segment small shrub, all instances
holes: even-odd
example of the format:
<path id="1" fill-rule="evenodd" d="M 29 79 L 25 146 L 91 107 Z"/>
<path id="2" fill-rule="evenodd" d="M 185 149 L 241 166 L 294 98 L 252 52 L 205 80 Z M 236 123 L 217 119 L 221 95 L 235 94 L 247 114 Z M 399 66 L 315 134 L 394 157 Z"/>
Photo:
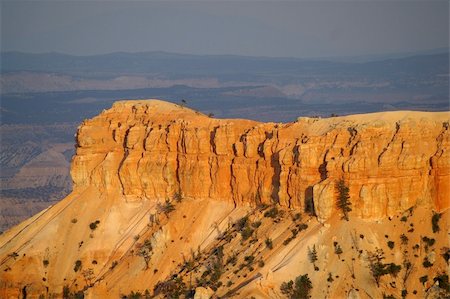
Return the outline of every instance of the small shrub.
<path id="1" fill-rule="evenodd" d="M 260 221 L 255 221 L 257 222 L 254 222 L 250 225 L 254 228 L 257 228 L 261 226 L 262 222 Z"/>
<path id="2" fill-rule="evenodd" d="M 423 263 L 422 263 L 425 268 L 429 268 L 434 265 L 429 261 L 427 257 L 425 257 Z"/>
<path id="3" fill-rule="evenodd" d="M 247 225 L 248 220 L 248 216 L 246 216 L 241 218 L 233 225 L 235 225 L 237 230 L 240 231 Z"/>
<path id="4" fill-rule="evenodd" d="M 101 222 L 98 220 L 96 220 L 96 221 L 89 224 L 90 229 L 93 231 L 99 226 L 97 225 Z"/>
<path id="5" fill-rule="evenodd" d="M 439 287 L 447 292 L 450 292 L 450 288 L 449 279 L 448 275 L 446 273 L 442 273 L 435 277 L 434 277 L 433 281 L 439 283 Z"/>
<path id="6" fill-rule="evenodd" d="M 396 263 L 388 263 L 390 264 L 386 264 L 385 268 L 386 274 L 389 274 L 393 276 L 394 277 L 396 277 L 400 271 L 402 267 L 399 265 L 394 264 Z"/>
<path id="7" fill-rule="evenodd" d="M 82 266 L 82 264 L 81 260 L 78 260 L 75 262 L 74 269 L 73 268 L 74 272 L 79 272 L 77 271 L 81 270 Z"/>
<path id="8" fill-rule="evenodd" d="M 49 265 L 49 260 L 45 259 L 43 261 L 43 266 L 46 267 Z"/>
<path id="9" fill-rule="evenodd" d="M 400 221 L 405 222 L 407 222 L 408 218 L 407 216 L 402 216 L 400 219 Z"/>
<path id="10" fill-rule="evenodd" d="M 175 208 L 173 204 L 171 203 L 169 199 L 166 199 L 164 203 L 165 204 L 162 204 L 158 203 L 157 208 L 157 210 L 161 213 L 163 213 L 167 216 L 176 209 Z"/>
<path id="11" fill-rule="evenodd" d="M 300 223 L 302 224 L 297 225 L 299 231 L 306 230 L 308 227 L 308 225 L 304 223 Z"/>
<path id="12" fill-rule="evenodd" d="M 291 237 L 287 238 L 287 239 L 283 241 L 283 245 L 287 246 L 285 245 L 287 245 L 293 240 L 292 237 Z"/>
<path id="13" fill-rule="evenodd" d="M 332 276 L 332 274 L 333 273 L 329 272 L 327 280 L 329 283 L 332 283 L 334 280 Z"/>
<path id="14" fill-rule="evenodd" d="M 255 256 L 245 256 L 244 259 L 246 261 L 247 265 L 248 265 L 252 264 L 255 258 L 253 257 Z"/>
<path id="15" fill-rule="evenodd" d="M 295 280 L 295 285 L 292 280 L 288 282 L 283 282 L 280 287 L 281 292 L 285 295 L 292 299 L 303 298 L 310 298 L 310 293 L 313 287 L 311 282 L 307 274 L 303 275 L 299 275 Z"/>
<path id="16" fill-rule="evenodd" d="M 419 280 L 422 284 L 423 286 L 428 280 L 428 276 L 426 275 L 421 277 L 420 276 Z"/>
<path id="17" fill-rule="evenodd" d="M 294 222 L 300 220 L 301 220 L 301 214 L 299 213 L 297 213 L 293 215 L 292 219 Z"/>
<path id="18" fill-rule="evenodd" d="M 235 266 L 237 262 L 237 256 L 238 255 L 234 254 L 232 255 L 227 259 L 226 264 L 233 264 L 231 265 Z"/>
<path id="19" fill-rule="evenodd" d="M 450 258 L 450 248 L 446 247 L 442 247 L 444 248 L 441 248 L 441 253 L 442 251 L 441 256 L 442 256 L 448 265 Z"/>
<path id="20" fill-rule="evenodd" d="M 407 236 L 405 234 L 401 234 L 403 235 L 400 235 L 401 244 L 403 245 L 407 245 L 408 244 L 408 240 L 409 240 Z"/>
<path id="21" fill-rule="evenodd" d="M 336 242 L 336 246 L 335 244 L 334 248 L 335 246 L 334 250 L 335 254 L 337 254 L 339 259 L 340 259 L 340 255 L 344 252 L 343 251 L 340 245 Z"/>
<path id="22" fill-rule="evenodd" d="M 244 241 L 251 237 L 254 231 L 250 226 L 245 226 L 241 231 L 241 236 Z"/>
<path id="23" fill-rule="evenodd" d="M 262 268 L 262 266 L 263 268 L 265 264 L 263 260 L 261 260 L 258 262 L 258 266 Z"/>
<path id="24" fill-rule="evenodd" d="M 277 208 L 278 207 L 272 207 L 272 208 L 264 213 L 264 217 L 269 218 L 276 218 L 279 212 Z"/>
<path id="25" fill-rule="evenodd" d="M 173 196 L 173 200 L 179 203 L 181 202 L 183 198 L 181 194 L 181 192 L 176 192 Z"/>
<path id="26" fill-rule="evenodd" d="M 387 243 L 388 247 L 392 250 L 394 248 L 395 244 L 396 243 L 392 241 L 388 241 Z"/>
<path id="27" fill-rule="evenodd" d="M 270 249 L 270 250 L 273 249 L 273 243 L 271 239 L 269 238 L 268 237 L 265 241 L 265 243 L 266 247 Z"/>
<path id="28" fill-rule="evenodd" d="M 433 233 L 439 232 L 440 230 L 439 223 L 440 217 L 441 219 L 442 214 L 434 212 L 433 211 L 432 222 L 432 227 Z"/>
<path id="29" fill-rule="evenodd" d="M 316 247 L 315 249 L 315 244 L 314 244 L 312 249 L 308 248 L 308 257 L 309 261 L 313 264 L 315 269 L 316 269 L 316 265 L 315 264 L 318 259 L 317 254 Z"/>
<path id="30" fill-rule="evenodd" d="M 74 217 L 71 221 L 71 223 L 75 224 L 75 222 L 76 224 L 78 220 L 75 218 Z"/>
<path id="31" fill-rule="evenodd" d="M 425 236 L 425 237 L 422 238 L 423 242 L 425 242 L 427 246 L 431 247 L 432 246 L 435 244 L 435 239 L 433 238 L 429 238 Z"/>

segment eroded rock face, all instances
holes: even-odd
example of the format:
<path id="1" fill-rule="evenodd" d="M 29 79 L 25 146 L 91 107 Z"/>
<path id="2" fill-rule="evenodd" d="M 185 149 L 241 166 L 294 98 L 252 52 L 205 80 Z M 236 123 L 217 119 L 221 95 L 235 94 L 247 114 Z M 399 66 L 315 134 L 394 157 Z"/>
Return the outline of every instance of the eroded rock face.
<path id="1" fill-rule="evenodd" d="M 350 215 L 365 218 L 378 218 L 404 210 L 418 203 L 430 205 L 435 209 L 442 210 L 449 206 L 450 190 L 449 113 L 401 112 L 382 113 L 323 119 L 301 118 L 293 123 L 281 124 L 229 119 L 213 119 L 184 107 L 156 100 L 141 101 L 121 101 L 91 120 L 87 120 L 79 127 L 77 135 L 77 151 L 72 164 L 71 172 L 75 188 L 80 190 L 94 184 L 101 192 L 121 192 L 128 201 L 171 198 L 176 192 L 181 192 L 183 197 L 204 199 L 209 198 L 233 202 L 237 205 L 255 205 L 261 203 L 273 203 L 303 209 L 313 203 L 319 220 L 324 221 L 336 213 L 336 179 L 343 178 L 349 187 L 353 210 Z"/>

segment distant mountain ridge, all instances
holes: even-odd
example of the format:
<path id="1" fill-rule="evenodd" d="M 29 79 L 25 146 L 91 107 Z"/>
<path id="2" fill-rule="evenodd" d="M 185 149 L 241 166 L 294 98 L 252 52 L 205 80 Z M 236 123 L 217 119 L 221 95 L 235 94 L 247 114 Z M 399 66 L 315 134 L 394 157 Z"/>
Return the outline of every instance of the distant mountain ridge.
<path id="1" fill-rule="evenodd" d="M 249 72 L 256 71 L 311 71 L 318 73 L 325 71 L 337 70 L 344 67 L 357 71 L 368 63 L 370 65 L 377 64 L 382 66 L 387 63 L 403 62 L 399 65 L 424 60 L 435 62 L 428 67 L 447 66 L 448 71 L 449 52 L 442 48 L 442 51 L 431 51 L 424 54 L 419 53 L 401 54 L 392 54 L 355 57 L 353 62 L 351 57 L 337 58 L 329 57 L 312 59 L 272 57 L 258 57 L 231 55 L 205 55 L 181 54 L 158 51 L 133 53 L 121 52 L 84 56 L 78 56 L 53 52 L 36 54 L 12 51 L 1 53 L 1 72 L 27 71 L 60 72 L 88 71 L 103 72 L 113 72 L 122 71 L 138 73 L 159 72 L 169 73 L 174 71 L 183 73 L 187 69 L 195 73 L 210 72 L 214 74 L 235 71 Z M 369 61 L 372 56 L 374 61 Z"/>

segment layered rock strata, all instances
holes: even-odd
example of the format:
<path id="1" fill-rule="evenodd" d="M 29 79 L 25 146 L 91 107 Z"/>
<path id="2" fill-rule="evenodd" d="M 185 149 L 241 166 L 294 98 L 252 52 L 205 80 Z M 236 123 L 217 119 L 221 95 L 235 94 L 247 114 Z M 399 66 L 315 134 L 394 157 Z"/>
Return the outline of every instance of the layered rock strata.
<path id="1" fill-rule="evenodd" d="M 117 101 L 111 109 L 103 111 L 99 116 L 84 122 L 78 129 L 76 154 L 72 162 L 71 173 L 76 191 L 94 185 L 102 193 L 121 193 L 126 201 L 172 198 L 176 192 L 187 198 L 224 200 L 238 205 L 277 204 L 300 209 L 313 209 L 320 221 L 326 221 L 336 210 L 336 181 L 342 178 L 348 186 L 353 209 L 350 215 L 365 218 L 379 218 L 392 215 L 417 204 L 426 204 L 437 210 L 443 210 L 449 206 L 450 191 L 449 112 L 389 112 L 329 118 L 301 118 L 291 123 L 260 123 L 255 121 L 235 119 L 214 119 L 185 107 L 157 100 Z"/>

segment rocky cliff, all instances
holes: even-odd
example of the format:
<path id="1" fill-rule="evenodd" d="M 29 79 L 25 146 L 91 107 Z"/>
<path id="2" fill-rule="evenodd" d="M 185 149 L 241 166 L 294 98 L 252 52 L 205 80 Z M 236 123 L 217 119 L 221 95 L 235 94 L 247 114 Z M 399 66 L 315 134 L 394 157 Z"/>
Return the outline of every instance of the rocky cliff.
<path id="1" fill-rule="evenodd" d="M 307 274 L 312 282 L 311 298 L 381 298 L 385 295 L 437 298 L 449 295 L 446 272 L 449 262 L 448 236 L 449 202 L 449 113 L 395 112 L 328 118 L 301 118 L 290 124 L 260 123 L 247 120 L 224 120 L 211 118 L 187 108 L 157 100 L 116 102 L 113 107 L 81 125 L 76 136 L 77 146 L 71 167 L 74 189 L 66 198 L 0 235 L 0 298 L 11 298 L 140 298 L 136 292 L 157 298 L 286 298 L 289 284 L 284 283 Z M 342 220 L 336 208 L 336 181 L 342 179 L 348 187 L 351 205 L 350 221 Z M 378 256 L 383 271 L 377 281 L 373 274 L 374 256 Z"/>
<path id="2" fill-rule="evenodd" d="M 156 100 L 143 101 L 124 101 L 115 103 L 113 107 L 81 125 L 77 134 L 77 152 L 72 164 L 71 172 L 76 190 L 93 184 L 102 192 L 123 194 L 128 201 L 170 198 L 179 191 L 183 197 L 201 199 L 211 198 L 231 202 L 237 205 L 256 205 L 262 203 L 278 203 L 283 206 L 301 209 L 313 208 L 320 221 L 328 219 L 335 210 L 336 191 L 335 184 L 338 179 L 344 179 L 349 188 L 353 209 L 352 214 L 364 218 L 377 218 L 394 215 L 420 202 L 426 202 L 439 211 L 449 206 L 450 189 L 449 113 L 403 112 L 390 112 L 323 119 L 315 118 L 300 118 L 294 123 L 260 123 L 248 120 L 228 119 L 214 119 L 184 107 Z"/>

